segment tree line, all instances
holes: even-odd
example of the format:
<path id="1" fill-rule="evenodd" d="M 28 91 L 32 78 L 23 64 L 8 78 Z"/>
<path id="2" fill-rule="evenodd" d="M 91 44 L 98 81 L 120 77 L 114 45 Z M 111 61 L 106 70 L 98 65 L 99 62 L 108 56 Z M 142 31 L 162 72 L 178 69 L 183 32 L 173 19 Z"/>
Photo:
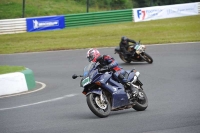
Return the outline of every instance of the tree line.
<path id="1" fill-rule="evenodd" d="M 146 7 L 155 6 L 159 6 L 166 5 L 177 4 L 188 3 L 195 2 L 199 2 L 199 0 L 74 0 L 77 2 L 86 3 L 86 1 L 89 7 L 94 7 L 110 9 L 112 10 L 113 9 L 119 9 L 136 8 Z"/>

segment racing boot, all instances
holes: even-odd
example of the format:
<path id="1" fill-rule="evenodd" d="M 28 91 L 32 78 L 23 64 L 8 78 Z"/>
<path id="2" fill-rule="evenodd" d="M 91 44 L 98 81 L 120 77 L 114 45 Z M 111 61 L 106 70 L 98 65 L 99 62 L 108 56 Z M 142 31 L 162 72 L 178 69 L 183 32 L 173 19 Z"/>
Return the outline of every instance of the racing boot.
<path id="1" fill-rule="evenodd" d="M 118 76 L 119 81 L 124 85 L 125 90 L 127 90 L 130 86 L 131 83 L 127 81 L 127 80 L 124 76 L 124 75 L 120 73 Z"/>
<path id="2" fill-rule="evenodd" d="M 133 90 L 131 89 L 135 87 L 131 86 L 132 83 L 127 81 L 127 79 L 122 75 L 124 74 L 119 74 L 119 76 L 118 77 L 121 82 L 124 86 L 124 88 L 129 98 L 129 99 L 133 100 L 131 99 L 136 99 L 136 98 L 138 94 L 139 93 L 135 90 Z"/>

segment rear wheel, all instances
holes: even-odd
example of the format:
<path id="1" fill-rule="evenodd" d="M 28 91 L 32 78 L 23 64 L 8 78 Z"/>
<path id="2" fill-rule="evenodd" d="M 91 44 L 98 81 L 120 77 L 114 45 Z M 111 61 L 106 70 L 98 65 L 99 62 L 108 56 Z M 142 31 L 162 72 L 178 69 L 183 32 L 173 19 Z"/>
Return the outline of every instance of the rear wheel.
<path id="1" fill-rule="evenodd" d="M 137 90 L 139 91 L 139 95 L 140 99 L 139 97 L 137 101 L 136 100 L 134 107 L 133 105 L 133 109 L 137 110 L 138 111 L 144 111 L 148 106 L 148 99 L 145 93 L 142 89 Z"/>
<path id="2" fill-rule="evenodd" d="M 124 61 L 126 63 L 130 63 L 132 61 L 127 61 L 122 54 L 119 54 L 119 56 L 123 62 Z"/>
<path id="3" fill-rule="evenodd" d="M 101 96 L 93 93 L 91 93 L 87 95 L 87 102 L 88 106 L 93 113 L 97 116 L 101 118 L 103 118 L 109 116 L 111 109 L 111 107 L 109 102 L 106 97 L 105 99 L 104 97 L 104 102 L 101 102 L 100 97 Z"/>

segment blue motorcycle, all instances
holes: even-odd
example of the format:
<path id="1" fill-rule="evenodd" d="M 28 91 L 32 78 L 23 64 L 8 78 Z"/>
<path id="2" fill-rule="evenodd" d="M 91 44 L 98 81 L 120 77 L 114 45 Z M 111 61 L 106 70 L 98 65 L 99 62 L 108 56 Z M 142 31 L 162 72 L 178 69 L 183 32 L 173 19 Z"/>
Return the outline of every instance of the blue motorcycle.
<path id="1" fill-rule="evenodd" d="M 92 62 L 84 68 L 84 72 L 83 75 L 79 75 L 74 74 L 71 78 L 75 79 L 78 77 L 82 77 L 80 84 L 80 86 L 84 88 L 83 92 L 82 92 L 85 96 L 86 94 L 86 99 L 88 106 L 93 113 L 97 116 L 101 118 L 108 117 L 111 111 L 115 111 L 132 108 L 138 111 L 144 111 L 148 106 L 148 100 L 146 95 L 144 91 L 143 90 L 141 81 L 138 78 L 140 74 L 140 73 L 135 71 L 135 69 L 134 69 L 130 71 L 126 71 L 125 75 L 124 75 L 128 80 L 129 81 L 127 86 L 125 86 L 118 81 L 118 79 L 113 78 L 113 72 L 107 70 L 100 67 L 99 63 L 96 63 Z"/>

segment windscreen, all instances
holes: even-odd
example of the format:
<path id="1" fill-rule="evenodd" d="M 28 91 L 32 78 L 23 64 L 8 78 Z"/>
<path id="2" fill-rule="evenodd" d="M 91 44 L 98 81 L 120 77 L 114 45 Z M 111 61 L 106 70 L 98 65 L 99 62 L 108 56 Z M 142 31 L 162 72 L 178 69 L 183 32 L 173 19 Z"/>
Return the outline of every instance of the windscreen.
<path id="1" fill-rule="evenodd" d="M 89 73 L 94 67 L 96 63 L 92 62 L 91 63 L 87 65 L 84 69 L 84 75 L 82 76 L 87 77 Z"/>

